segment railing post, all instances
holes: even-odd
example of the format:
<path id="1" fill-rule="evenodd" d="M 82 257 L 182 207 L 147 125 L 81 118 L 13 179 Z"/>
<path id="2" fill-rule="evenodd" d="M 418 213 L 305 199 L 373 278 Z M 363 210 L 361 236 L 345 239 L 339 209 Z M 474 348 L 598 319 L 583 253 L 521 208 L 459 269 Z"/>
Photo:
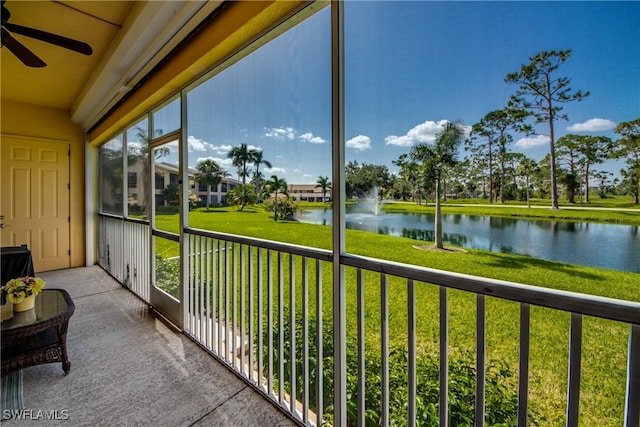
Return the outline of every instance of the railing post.
<path id="1" fill-rule="evenodd" d="M 344 1 L 331 0 L 331 14 L 332 108 L 332 168 L 333 186 L 332 209 L 333 217 L 332 240 L 333 320 L 334 394 L 334 425 L 338 427 L 345 427 L 347 423 L 346 364 L 346 297 L 344 271 L 340 258 L 345 251 L 345 235 L 344 214 L 345 196 L 344 173 L 345 156 L 344 115 Z"/>
<path id="2" fill-rule="evenodd" d="M 628 359 L 626 396 L 625 413 L 625 427 L 636 427 L 640 425 L 640 325 L 632 324 L 630 328 Z"/>
<path id="3" fill-rule="evenodd" d="M 366 387 L 365 380 L 366 375 L 365 362 L 365 321 L 364 278 L 364 273 L 362 269 L 357 269 L 356 277 L 356 290 L 357 322 L 357 363 L 358 369 L 357 376 L 358 380 L 357 389 L 357 408 L 358 412 L 357 419 L 358 426 L 364 426 L 366 421 L 365 410 L 366 412 L 365 387 Z"/>
<path id="4" fill-rule="evenodd" d="M 439 389 L 440 394 L 439 401 L 439 418 L 441 427 L 446 427 L 449 425 L 448 406 L 448 288 L 444 286 L 440 286 L 440 298 L 439 302 L 440 308 L 440 316 L 439 320 L 440 338 Z"/>
<path id="5" fill-rule="evenodd" d="M 389 329 L 388 324 L 389 320 L 388 303 L 388 283 L 386 274 L 382 273 L 380 276 L 380 294 L 381 320 L 380 324 L 381 328 L 381 389 L 382 404 L 381 413 L 381 418 L 380 425 L 384 427 L 388 426 L 390 421 L 389 404 L 389 396 L 390 392 L 389 387 Z"/>
<path id="6" fill-rule="evenodd" d="M 485 296 L 478 293 L 477 298 L 476 314 L 477 312 L 476 327 L 476 391 L 475 406 L 475 425 L 479 427 L 484 426 L 485 412 L 485 375 L 486 335 L 486 321 Z"/>
<path id="7" fill-rule="evenodd" d="M 526 303 L 520 303 L 520 337 L 519 360 L 518 393 L 518 427 L 523 427 L 527 425 L 528 401 L 528 386 L 529 364 L 530 338 L 530 305 Z"/>
<path id="8" fill-rule="evenodd" d="M 571 318 L 570 338 L 569 361 L 568 385 L 567 398 L 567 410 L 566 423 L 567 427 L 578 427 L 579 411 L 580 385 L 581 365 L 582 324 L 582 317 L 580 314 L 572 313 Z"/>
<path id="9" fill-rule="evenodd" d="M 417 387 L 416 370 L 416 300 L 415 285 L 413 280 L 407 279 L 407 296 L 408 318 L 407 324 L 408 342 L 408 407 L 407 411 L 408 421 L 408 427 L 415 427 L 416 423 L 416 389 Z"/>

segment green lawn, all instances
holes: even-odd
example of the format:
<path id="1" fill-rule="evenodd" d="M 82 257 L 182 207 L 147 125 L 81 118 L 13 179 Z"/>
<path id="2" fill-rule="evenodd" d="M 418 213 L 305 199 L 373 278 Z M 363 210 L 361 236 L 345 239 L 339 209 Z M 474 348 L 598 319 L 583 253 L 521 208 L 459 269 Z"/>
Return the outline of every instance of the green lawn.
<path id="1" fill-rule="evenodd" d="M 491 278 L 640 302 L 640 274 L 585 267 L 534 259 L 529 257 L 474 250 L 463 252 L 438 252 L 413 249 L 413 245 L 420 242 L 409 239 L 352 230 L 346 230 L 347 251 L 355 254 Z M 621 425 L 623 414 L 628 327 L 614 322 L 584 318 L 581 402 L 581 425 Z M 530 398 L 532 407 L 545 416 L 544 425 L 560 425 L 564 417 L 566 394 L 569 314 L 533 306 L 531 315 Z M 270 214 L 257 207 L 247 207 L 241 212 L 233 208 L 198 209 L 189 213 L 189 224 L 193 227 L 327 249 L 331 249 L 331 228 L 292 221 L 274 221 Z M 487 354 L 490 361 L 503 360 L 516 370 L 518 357 L 518 304 L 493 298 L 487 298 Z M 475 349 L 475 295 L 459 291 L 450 291 L 450 349 L 453 356 Z M 417 286 L 418 345 L 423 353 L 438 352 L 438 288 L 420 282 Z M 389 301 L 391 345 L 406 346 L 406 282 L 396 278 L 389 278 Z M 365 298 L 367 347 L 374 350 L 379 346 L 380 309 L 379 302 L 379 279 L 377 275 L 366 274 Z M 346 268 L 348 333 L 351 343 L 355 337 L 356 308 L 355 299 L 355 270 Z M 323 269 L 325 319 L 331 319 L 331 268 L 327 265 Z M 177 231 L 178 215 L 158 215 L 157 224 L 161 229 Z M 469 206 L 474 212 L 483 211 L 485 207 Z M 557 213 L 548 209 L 539 208 L 548 214 Z"/>

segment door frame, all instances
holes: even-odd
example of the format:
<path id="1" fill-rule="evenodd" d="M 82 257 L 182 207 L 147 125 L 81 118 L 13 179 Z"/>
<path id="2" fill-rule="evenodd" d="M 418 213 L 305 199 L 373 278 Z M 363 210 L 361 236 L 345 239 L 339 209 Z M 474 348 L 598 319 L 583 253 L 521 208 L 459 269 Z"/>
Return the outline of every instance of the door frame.
<path id="1" fill-rule="evenodd" d="M 181 330 L 183 326 L 184 306 L 182 299 L 184 292 L 183 270 L 185 266 L 182 254 L 183 248 L 183 226 L 184 222 L 183 197 L 183 144 L 182 131 L 178 130 L 149 142 L 149 173 L 150 177 L 148 185 L 149 226 L 150 228 L 149 239 L 151 274 L 149 284 L 149 291 L 150 303 L 154 310 Z M 178 141 L 179 197 L 179 232 L 176 234 L 161 230 L 155 229 L 155 198 L 156 194 L 155 183 L 155 160 L 152 154 L 153 149 L 174 141 Z M 156 286 L 156 276 L 155 237 L 170 240 L 179 243 L 179 287 L 178 294 L 181 298 L 177 299 Z"/>

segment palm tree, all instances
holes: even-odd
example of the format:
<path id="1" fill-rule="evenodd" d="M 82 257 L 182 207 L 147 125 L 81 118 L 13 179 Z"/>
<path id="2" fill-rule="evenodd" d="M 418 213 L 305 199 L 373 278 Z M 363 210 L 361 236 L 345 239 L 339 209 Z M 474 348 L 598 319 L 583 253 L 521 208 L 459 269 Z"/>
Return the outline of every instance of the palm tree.
<path id="1" fill-rule="evenodd" d="M 274 220 L 277 221 L 278 213 L 278 192 L 281 191 L 281 194 L 287 194 L 287 183 L 285 179 L 281 179 L 276 175 L 272 175 L 271 180 L 266 183 L 270 193 L 273 193 L 274 201 Z"/>
<path id="2" fill-rule="evenodd" d="M 264 165 L 268 168 L 272 168 L 272 164 L 267 160 L 263 158 L 263 151 L 255 150 L 251 150 L 253 151 L 252 160 L 255 166 L 255 170 L 254 174 L 255 178 L 255 186 L 256 194 L 260 194 L 261 179 L 262 175 L 260 171 L 260 165 Z"/>
<path id="3" fill-rule="evenodd" d="M 327 190 L 331 190 L 332 189 L 332 185 L 327 176 L 319 176 L 317 182 L 316 181 L 317 185 L 313 188 L 316 188 L 321 187 L 323 196 L 322 201 L 325 202 L 326 200 L 326 196 Z"/>
<path id="4" fill-rule="evenodd" d="M 460 122 L 453 123 L 449 122 L 437 133 L 434 145 L 424 144 L 420 144 L 413 147 L 411 151 L 411 156 L 414 160 L 422 162 L 423 171 L 428 172 L 434 181 L 436 194 L 435 199 L 436 203 L 435 210 L 435 247 L 439 249 L 443 249 L 442 235 L 442 222 L 440 201 L 441 197 L 441 181 L 446 168 L 452 166 L 456 163 L 456 153 L 458 145 L 462 142 L 464 135 L 464 130 Z"/>
<path id="5" fill-rule="evenodd" d="M 237 168 L 238 174 L 242 181 L 242 185 L 246 185 L 246 177 L 249 175 L 248 164 L 252 163 L 256 150 L 250 149 L 248 148 L 247 144 L 242 144 L 238 146 L 231 149 L 228 153 L 227 157 L 232 159 L 232 164 Z"/>
<path id="6" fill-rule="evenodd" d="M 140 184 L 136 183 L 141 190 L 138 194 L 137 204 L 146 211 L 147 196 L 150 185 L 149 162 L 149 142 L 152 138 L 149 138 L 147 132 L 144 128 L 138 126 L 134 128 L 136 132 L 137 143 L 127 143 L 127 167 L 130 168 L 135 165 L 140 165 Z M 157 160 L 170 154 L 170 147 L 162 146 L 154 149 L 154 160 Z M 160 129 L 153 130 L 153 139 L 161 136 L 164 132 Z"/>
<path id="7" fill-rule="evenodd" d="M 210 203 L 212 186 L 216 186 L 221 182 L 223 178 L 229 175 L 228 172 L 224 171 L 213 159 L 206 159 L 198 163 L 196 167 L 197 171 L 193 178 L 200 184 L 207 185 L 207 194 L 206 209 L 208 212 Z"/>
<path id="8" fill-rule="evenodd" d="M 239 185 L 227 193 L 227 202 L 232 205 L 239 205 L 238 211 L 242 211 L 245 205 L 255 203 L 256 199 L 256 195 L 254 187 L 250 185 Z"/>

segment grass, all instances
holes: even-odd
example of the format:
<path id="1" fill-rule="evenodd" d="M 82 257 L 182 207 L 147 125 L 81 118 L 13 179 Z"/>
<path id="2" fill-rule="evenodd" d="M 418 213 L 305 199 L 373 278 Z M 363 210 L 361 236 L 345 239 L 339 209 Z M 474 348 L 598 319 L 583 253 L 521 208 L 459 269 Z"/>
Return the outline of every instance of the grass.
<path id="1" fill-rule="evenodd" d="M 473 250 L 465 252 L 442 252 L 417 250 L 412 247 L 420 241 L 353 230 L 346 230 L 347 252 L 382 259 L 533 285 L 640 302 L 640 274 L 578 266 L 520 256 Z M 628 326 L 600 319 L 584 318 L 581 402 L 581 425 L 618 425 L 622 424 L 625 385 Z M 568 352 L 569 314 L 533 306 L 531 316 L 530 387 L 530 404 L 545 416 L 544 425 L 562 424 L 565 408 Z M 218 231 L 327 249 L 331 249 L 331 228 L 292 221 L 273 221 L 271 215 L 258 207 L 247 207 L 242 213 L 231 208 L 199 209 L 188 213 L 191 227 Z M 487 298 L 487 355 L 489 360 L 503 360 L 515 369 L 518 361 L 518 333 L 519 304 L 494 298 Z M 451 355 L 475 349 L 475 295 L 461 291 L 449 290 Z M 438 287 L 423 283 L 417 283 L 417 331 L 419 348 L 425 352 L 438 352 Z M 406 281 L 389 277 L 389 328 L 393 345 L 407 345 Z M 379 276 L 366 273 L 365 300 L 367 347 L 380 348 L 380 293 Z M 354 269 L 346 268 L 347 328 L 350 342 L 355 339 L 356 310 L 355 293 L 356 273 Z M 326 319 L 331 319 L 331 268 L 327 264 L 323 267 Z M 160 229 L 177 232 L 178 215 L 159 215 L 156 220 Z M 463 206 L 474 212 L 484 212 L 484 206 Z M 556 214 L 547 208 L 539 208 L 545 214 Z M 404 209 L 415 207 L 396 204 Z"/>

